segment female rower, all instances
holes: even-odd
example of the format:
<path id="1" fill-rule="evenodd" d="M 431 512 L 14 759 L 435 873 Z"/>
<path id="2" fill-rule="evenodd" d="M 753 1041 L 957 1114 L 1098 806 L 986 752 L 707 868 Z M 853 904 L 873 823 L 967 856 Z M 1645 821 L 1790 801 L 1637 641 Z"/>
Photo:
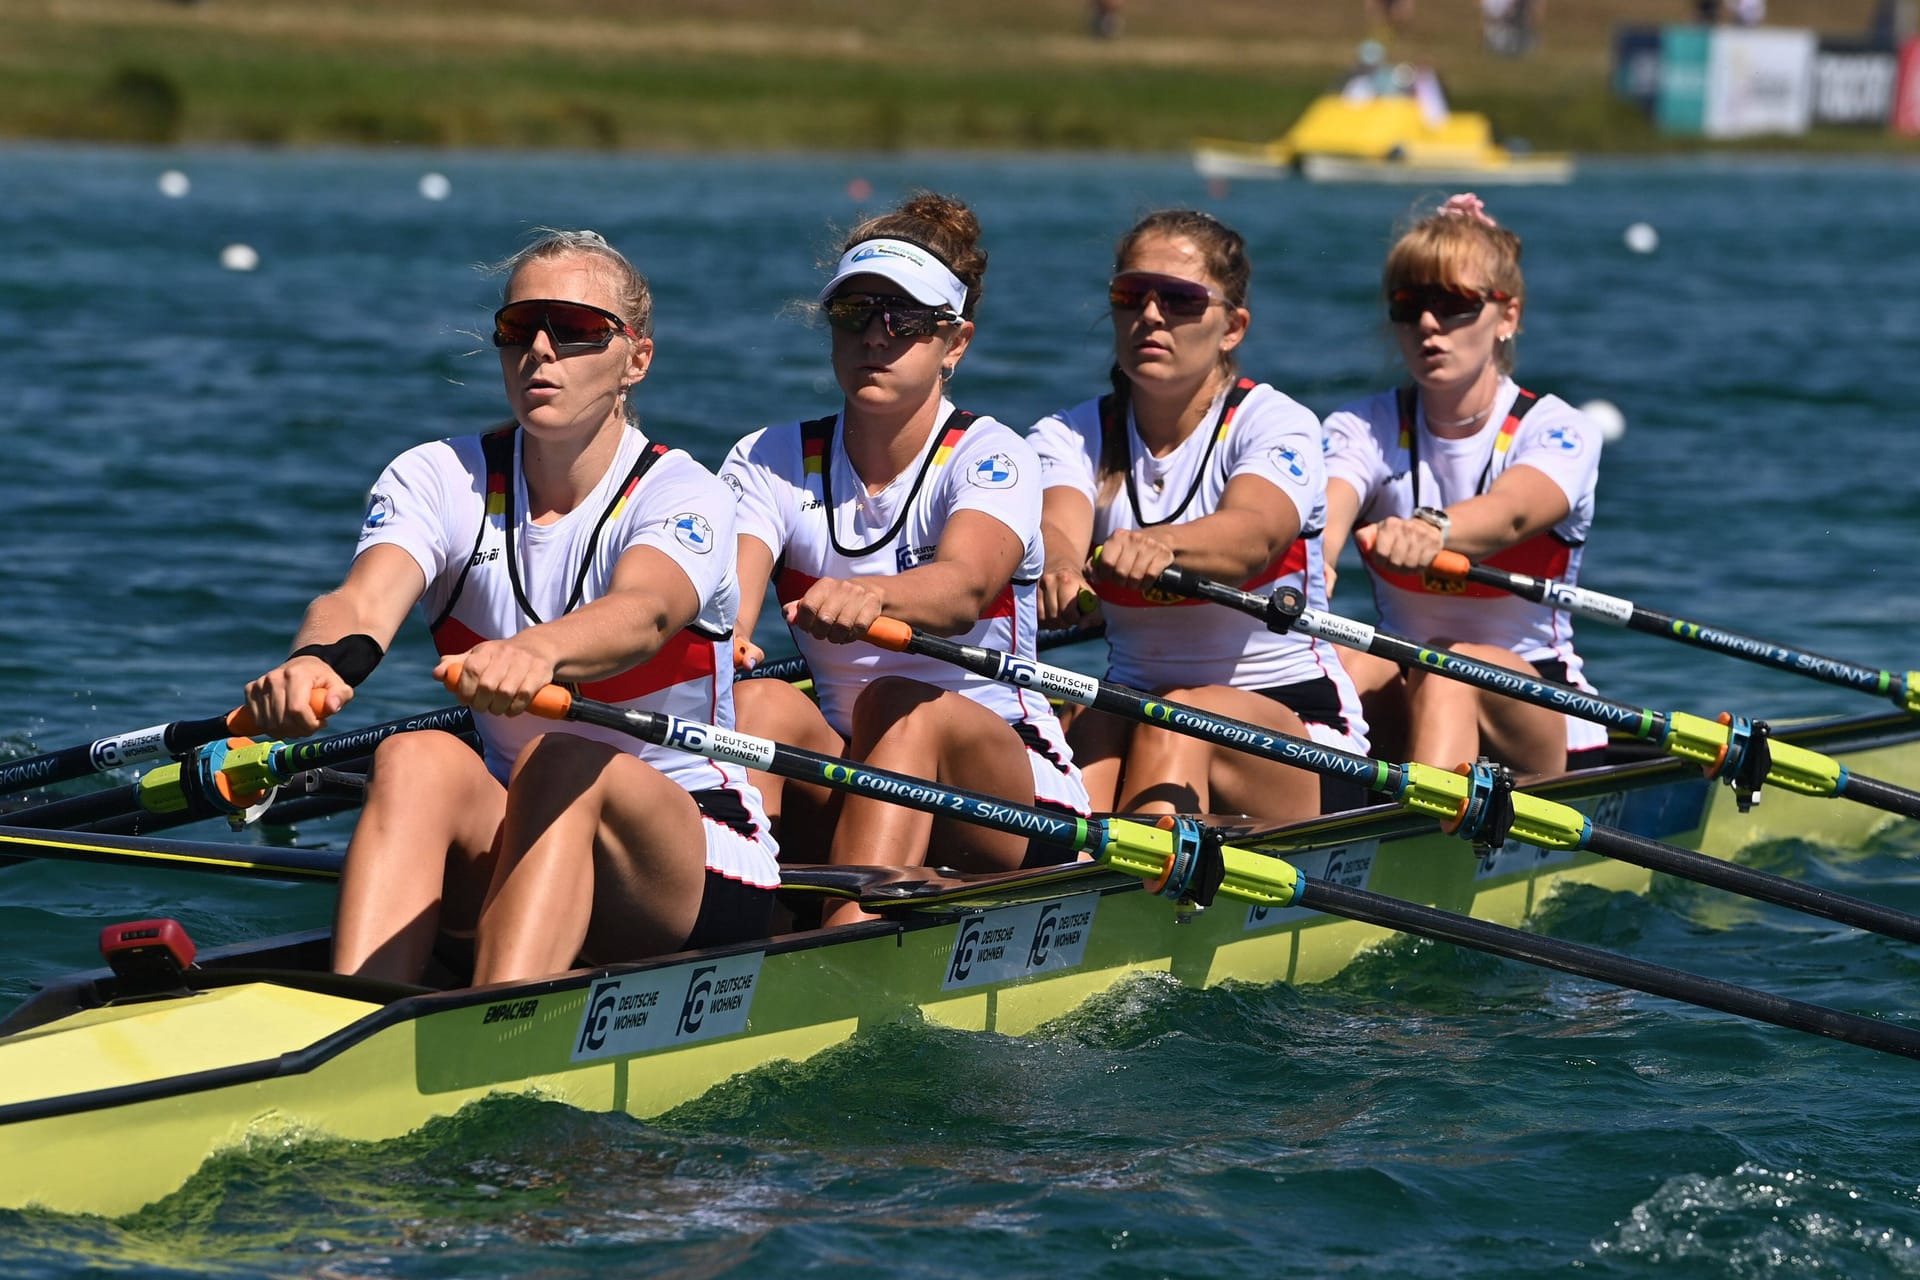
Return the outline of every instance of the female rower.
<path id="1" fill-rule="evenodd" d="M 1172 564 L 1253 588 L 1298 587 L 1314 608 L 1326 608 L 1321 543 L 1325 496 L 1320 423 L 1313 413 L 1268 385 L 1237 374 L 1235 354 L 1248 331 L 1250 266 L 1241 235 L 1203 212 L 1163 211 L 1148 215 L 1120 239 L 1109 289 L 1115 344 L 1112 393 L 1044 419 L 1029 436 L 1044 466 L 1044 619 L 1076 619 L 1089 589 L 1100 598 L 1107 622 L 1112 679 L 1235 718 L 1356 752 L 1367 749 L 1358 698 L 1331 644 L 1274 632 L 1244 614 L 1167 596 L 1152 589 L 1157 576 Z M 1096 807 L 1157 811 L 1238 811 L 1279 820 L 1313 816 L 1324 808 L 1318 776 L 1183 736 L 1090 712 L 1075 718 L 1069 735 Z"/>
<path id="2" fill-rule="evenodd" d="M 749 637 L 772 575 L 785 617 L 813 673 L 818 705 L 786 683 L 758 679 L 739 684 L 741 725 L 751 732 L 969 789 L 1084 814 L 1087 797 L 1046 698 L 979 678 L 943 662 L 853 644 L 881 614 L 929 631 L 1032 657 L 1037 633 L 1036 586 L 1041 566 L 1039 465 L 1024 440 L 1000 423 L 956 409 L 945 388 L 970 345 L 987 259 L 974 213 L 956 199 L 924 193 L 854 228 L 819 299 L 831 331 L 831 362 L 845 399 L 837 415 L 760 430 L 736 444 L 721 472 L 739 495 L 740 634 Z M 921 865 L 931 853 L 941 862 L 982 871 L 1071 858 L 1072 854 L 863 797 L 847 796 L 832 830 L 833 862 Z M 763 783 L 790 853 L 804 835 L 821 834 L 826 797 Z M 746 642 L 740 660 L 752 666 L 761 651 Z"/>
<path id="3" fill-rule="evenodd" d="M 589 726 L 553 726 L 522 715 L 537 690 L 555 680 L 579 681 L 587 697 L 731 724 L 730 644 L 737 603 L 732 502 L 718 480 L 684 453 L 648 440 L 629 413 L 628 398 L 652 362 L 651 296 L 645 279 L 594 232 L 550 232 L 511 258 L 493 336 L 514 421 L 487 433 L 419 445 L 396 458 L 376 484 L 349 575 L 309 607 L 290 659 L 247 686 L 247 703 L 270 733 L 312 732 L 311 691 L 322 690 L 336 711 L 382 655 L 409 608 L 421 601 L 443 659 L 436 676 L 461 659 L 458 696 L 475 710 L 485 760 L 452 735 L 432 731 L 396 735 L 379 746 L 341 885 L 333 960 L 339 972 L 418 982 L 440 934 L 478 938 L 474 980 L 483 984 L 766 935 L 778 880 L 775 849 L 756 793 L 744 772 Z"/>
<path id="4" fill-rule="evenodd" d="M 1525 299 L 1520 238 L 1492 218 L 1475 195 L 1455 195 L 1407 228 L 1389 251 L 1383 275 L 1389 319 L 1412 385 L 1352 403 L 1329 416 L 1329 555 L 1336 556 L 1356 522 L 1373 526 L 1370 548 L 1360 539 L 1384 630 L 1542 678 L 1586 688 L 1567 613 L 1474 585 L 1429 582 L 1424 573 L 1442 547 L 1509 570 L 1574 582 L 1591 520 L 1601 437 L 1593 423 L 1561 399 L 1522 389 L 1510 378 Z M 1527 774 L 1549 773 L 1598 761 L 1606 741 L 1601 727 L 1490 694 L 1453 680 L 1361 654 L 1347 658 L 1376 730 L 1408 758 L 1450 767 L 1484 754 Z"/>

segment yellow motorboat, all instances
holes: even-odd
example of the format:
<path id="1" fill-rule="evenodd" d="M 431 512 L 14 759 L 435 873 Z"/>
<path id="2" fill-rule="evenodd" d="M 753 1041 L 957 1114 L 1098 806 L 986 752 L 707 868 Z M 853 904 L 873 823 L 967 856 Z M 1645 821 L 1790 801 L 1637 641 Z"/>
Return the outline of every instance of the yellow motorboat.
<path id="1" fill-rule="evenodd" d="M 1380 93 L 1348 91 L 1321 95 L 1283 137 L 1264 144 L 1199 138 L 1192 153 L 1196 170 L 1206 179 L 1283 178 L 1296 174 L 1314 181 L 1496 185 L 1565 184 L 1573 177 L 1574 163 L 1571 154 L 1515 152 L 1495 141 L 1490 120 L 1480 113 L 1448 111 L 1436 88 L 1427 93 Z"/>

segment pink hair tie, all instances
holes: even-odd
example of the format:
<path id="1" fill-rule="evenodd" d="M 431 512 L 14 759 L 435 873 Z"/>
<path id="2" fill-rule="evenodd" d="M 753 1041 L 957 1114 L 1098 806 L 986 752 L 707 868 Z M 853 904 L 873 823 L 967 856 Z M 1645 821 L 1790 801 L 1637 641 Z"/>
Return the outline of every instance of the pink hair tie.
<path id="1" fill-rule="evenodd" d="M 1453 195 L 1443 202 L 1436 210 L 1437 214 L 1443 216 L 1456 216 L 1474 219 L 1489 227 L 1498 227 L 1497 222 L 1486 212 L 1484 203 L 1476 194 L 1468 192 Z"/>

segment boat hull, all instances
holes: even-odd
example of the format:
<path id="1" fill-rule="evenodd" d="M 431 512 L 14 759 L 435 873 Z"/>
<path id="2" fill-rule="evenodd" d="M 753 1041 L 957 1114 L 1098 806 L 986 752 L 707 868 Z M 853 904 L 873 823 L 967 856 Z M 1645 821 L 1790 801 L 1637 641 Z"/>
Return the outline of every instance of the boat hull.
<path id="1" fill-rule="evenodd" d="M 0 1207 L 122 1214 L 174 1191 L 210 1156 L 237 1145 L 306 1135 L 370 1141 L 396 1137 L 496 1092 L 531 1094 L 587 1110 L 655 1117 L 735 1075 L 778 1060 L 805 1060 L 873 1026 L 917 1018 L 957 1028 L 1025 1035 L 1135 974 L 1165 974 L 1186 985 L 1325 981 L 1387 935 L 1385 930 L 1303 911 L 1263 911 L 1224 901 L 1186 922 L 1136 881 L 1084 864 L 1032 874 L 878 885 L 861 901 L 894 904 L 881 922 L 477 991 L 405 994 L 323 975 L 325 935 L 234 948 L 209 958 L 196 993 L 102 1005 L 112 979 L 88 974 L 41 994 L 0 1026 L 0 1147 L 15 1156 L 0 1166 Z M 1419 819 L 1378 809 L 1259 834 L 1253 841 L 1316 876 L 1504 923 L 1520 923 L 1557 889 L 1573 882 L 1644 892 L 1651 873 L 1625 864 L 1516 844 L 1486 856 Z M 1752 814 L 1736 813 L 1730 794 L 1675 762 L 1653 761 L 1580 773 L 1538 789 L 1614 825 L 1724 857 L 1753 842 L 1790 835 L 1841 848 L 1866 836 L 1885 816 L 1855 805 L 1772 792 Z M 1858 771 L 1908 786 L 1920 783 L 1920 721 L 1891 716 L 1849 720 L 1791 736 L 1845 757 Z"/>

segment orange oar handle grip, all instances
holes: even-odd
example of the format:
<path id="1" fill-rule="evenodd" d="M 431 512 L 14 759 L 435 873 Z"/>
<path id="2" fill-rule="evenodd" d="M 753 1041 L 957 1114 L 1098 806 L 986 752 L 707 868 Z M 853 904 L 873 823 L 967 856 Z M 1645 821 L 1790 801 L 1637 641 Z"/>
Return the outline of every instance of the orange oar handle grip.
<path id="1" fill-rule="evenodd" d="M 907 652 L 913 637 L 913 630 L 910 625 L 895 619 L 882 616 L 868 626 L 864 638 L 867 642 L 882 648 L 897 652 Z"/>
<path id="2" fill-rule="evenodd" d="M 227 728 L 234 734 L 244 737 L 252 737 L 259 733 L 258 725 L 249 708 L 242 706 L 229 713 L 226 718 Z M 324 723 L 328 716 L 328 692 L 324 689 L 316 688 L 311 690 L 309 706 L 314 715 Z"/>
<path id="3" fill-rule="evenodd" d="M 559 684 L 548 684 L 537 692 L 528 708 L 533 714 L 545 718 L 559 720 L 567 718 L 573 703 L 573 693 Z M 457 697 L 464 665 L 458 658 L 449 661 L 442 681 L 446 688 Z"/>

